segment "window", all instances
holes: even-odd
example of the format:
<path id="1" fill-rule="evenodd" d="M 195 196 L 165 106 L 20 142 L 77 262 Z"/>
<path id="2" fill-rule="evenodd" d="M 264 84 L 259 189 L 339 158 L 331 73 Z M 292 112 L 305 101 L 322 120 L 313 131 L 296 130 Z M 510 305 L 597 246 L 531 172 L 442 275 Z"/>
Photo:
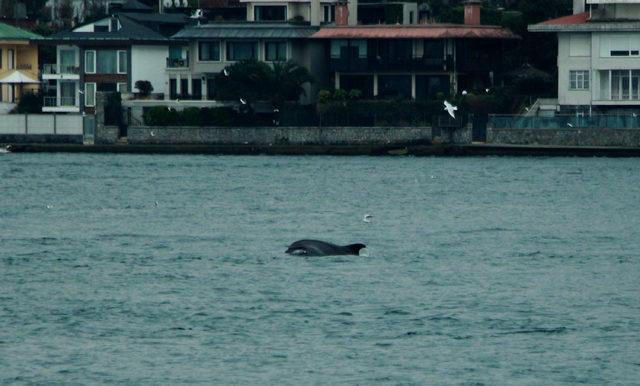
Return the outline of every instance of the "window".
<path id="1" fill-rule="evenodd" d="M 59 73 L 71 73 L 76 66 L 76 57 L 75 50 L 71 49 L 60 49 L 59 54 Z"/>
<path id="2" fill-rule="evenodd" d="M 424 44 L 423 47 L 424 51 L 423 53 L 423 57 L 429 59 L 444 59 L 444 40 L 424 40 Z"/>
<path id="3" fill-rule="evenodd" d="M 197 78 L 198 79 L 192 79 L 192 93 L 193 99 L 202 99 L 202 83 L 201 79 Z"/>
<path id="4" fill-rule="evenodd" d="M 330 23 L 335 21 L 335 5 L 324 5 L 323 8 L 323 14 L 324 16 L 323 21 L 326 23 Z"/>
<path id="5" fill-rule="evenodd" d="M 117 51 L 118 60 L 118 64 L 117 73 L 122 74 L 126 74 L 127 72 L 127 51 L 122 50 L 118 50 L 120 51 Z"/>
<path id="6" fill-rule="evenodd" d="M 265 42 L 265 61 L 287 61 L 287 42 Z"/>
<path id="7" fill-rule="evenodd" d="M 116 88 L 117 92 L 123 93 L 127 93 L 128 91 L 128 87 L 127 83 L 123 82 L 119 83 L 118 82 Z"/>
<path id="8" fill-rule="evenodd" d="M 84 98 L 85 96 L 85 106 L 90 107 L 91 107 L 95 106 L 96 88 L 96 83 L 85 83 Z"/>
<path id="9" fill-rule="evenodd" d="M 640 70 L 611 70 L 609 78 L 611 79 L 610 86 L 610 91 L 609 95 L 611 100 L 636 100 L 640 99 Z M 600 75 L 606 80 L 607 76 L 602 76 L 602 70 Z M 606 98 L 603 92 L 600 93 Z"/>
<path id="10" fill-rule="evenodd" d="M 220 61 L 220 41 L 210 41 L 206 42 L 198 42 L 198 60 L 203 61 Z"/>
<path id="11" fill-rule="evenodd" d="M 169 49 L 169 58 L 174 59 L 182 59 L 182 47 L 178 46 L 170 46 Z"/>
<path id="12" fill-rule="evenodd" d="M 227 50 L 226 57 L 228 61 L 236 61 L 253 59 L 257 59 L 257 42 L 227 42 Z"/>
<path id="13" fill-rule="evenodd" d="M 342 48 L 347 47 L 348 45 L 348 41 L 346 40 L 332 40 L 331 42 L 330 55 L 332 59 L 337 59 L 341 58 L 341 54 Z"/>
<path id="14" fill-rule="evenodd" d="M 96 73 L 96 51 L 94 50 L 88 50 L 90 51 L 85 51 L 85 73 Z"/>
<path id="15" fill-rule="evenodd" d="M 100 74 L 113 74 L 117 73 L 117 51 L 113 50 L 98 50 L 96 53 L 96 72 Z"/>
<path id="16" fill-rule="evenodd" d="M 570 90 L 588 90 L 590 86 L 589 83 L 589 71 L 584 71 L 570 71 L 570 87 L 569 85 Z"/>
<path id="17" fill-rule="evenodd" d="M 354 46 L 357 51 L 358 58 L 362 59 L 367 57 L 367 41 L 365 40 L 352 40 L 350 44 L 353 48 Z"/>
<path id="18" fill-rule="evenodd" d="M 283 21 L 287 20 L 287 6 L 254 6 L 254 21 Z"/>
<path id="19" fill-rule="evenodd" d="M 8 69 L 14 69 L 15 63 L 15 51 L 12 49 L 8 49 L 7 52 L 7 63 Z"/>
<path id="20" fill-rule="evenodd" d="M 409 14 L 409 24 L 414 24 L 414 11 L 410 11 Z"/>
<path id="21" fill-rule="evenodd" d="M 59 83 L 60 87 L 60 93 L 59 106 L 76 106 L 76 82 L 60 81 Z"/>

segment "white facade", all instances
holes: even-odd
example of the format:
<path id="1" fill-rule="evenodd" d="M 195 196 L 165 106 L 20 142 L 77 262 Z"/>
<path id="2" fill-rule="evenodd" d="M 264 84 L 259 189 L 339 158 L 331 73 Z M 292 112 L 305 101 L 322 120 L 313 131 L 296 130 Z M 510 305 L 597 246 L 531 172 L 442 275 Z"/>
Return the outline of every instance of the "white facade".
<path id="1" fill-rule="evenodd" d="M 166 73 L 165 71 L 166 61 L 169 54 L 169 47 L 161 45 L 156 46 L 148 45 L 133 45 L 131 48 L 131 88 L 135 90 L 135 85 L 137 81 L 144 80 L 151 82 L 153 89 L 153 93 L 164 93 L 168 91 L 166 81 Z"/>
<path id="2" fill-rule="evenodd" d="M 558 33 L 558 97 L 560 106 L 640 106 L 640 31 L 638 32 L 599 32 L 577 33 Z"/>

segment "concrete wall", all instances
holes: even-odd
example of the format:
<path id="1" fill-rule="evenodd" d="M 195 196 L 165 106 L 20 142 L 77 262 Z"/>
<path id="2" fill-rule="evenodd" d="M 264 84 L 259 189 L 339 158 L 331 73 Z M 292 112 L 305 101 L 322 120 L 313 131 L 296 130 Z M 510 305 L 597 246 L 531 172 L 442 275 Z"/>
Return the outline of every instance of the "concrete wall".
<path id="1" fill-rule="evenodd" d="M 397 128 L 365 127 L 360 128 L 354 127 L 246 127 L 238 128 L 216 127 L 161 127 L 133 126 L 128 128 L 128 143 L 133 144 L 236 144 L 275 145 L 292 144 L 307 145 L 311 144 L 326 145 L 345 145 L 374 144 L 381 145 L 400 144 L 410 142 L 430 142 L 432 137 L 431 127 L 401 127 Z"/>
<path id="2" fill-rule="evenodd" d="M 607 129 L 603 128 L 593 129 L 573 129 L 569 128 L 557 129 L 504 129 L 488 128 L 487 133 L 487 143 L 492 144 L 517 145 L 569 146 L 587 146 L 600 147 L 598 146 L 636 147 L 640 147 L 640 129 Z"/>
<path id="3" fill-rule="evenodd" d="M 0 134 L 21 135 L 70 135 L 83 136 L 83 116 L 75 114 L 67 115 L 43 114 L 10 114 L 0 116 Z"/>
<path id="4" fill-rule="evenodd" d="M 132 46 L 131 55 L 131 91 L 135 91 L 135 83 L 139 80 L 146 80 L 151 82 L 155 93 L 163 93 L 168 92 L 168 85 L 165 91 L 165 86 L 166 74 L 165 76 L 166 59 L 168 56 L 168 46 L 153 46 L 147 45 L 145 46 Z"/>

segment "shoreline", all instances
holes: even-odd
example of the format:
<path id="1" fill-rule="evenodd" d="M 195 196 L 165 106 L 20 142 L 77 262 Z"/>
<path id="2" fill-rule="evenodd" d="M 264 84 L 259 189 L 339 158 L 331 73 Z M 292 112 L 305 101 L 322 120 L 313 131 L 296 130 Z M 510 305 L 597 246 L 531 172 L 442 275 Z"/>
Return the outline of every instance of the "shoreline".
<path id="1" fill-rule="evenodd" d="M 488 144 L 441 144 L 435 145 L 413 144 L 378 145 L 283 145 L 217 144 L 200 145 L 196 144 L 165 145 L 135 144 L 86 145 L 78 144 L 23 143 L 4 143 L 11 146 L 11 152 L 18 153 L 112 153 L 135 154 L 206 154 L 229 155 L 327 155 L 350 156 L 525 156 L 621 157 L 640 157 L 640 147 L 609 147 L 575 146 L 524 145 Z"/>

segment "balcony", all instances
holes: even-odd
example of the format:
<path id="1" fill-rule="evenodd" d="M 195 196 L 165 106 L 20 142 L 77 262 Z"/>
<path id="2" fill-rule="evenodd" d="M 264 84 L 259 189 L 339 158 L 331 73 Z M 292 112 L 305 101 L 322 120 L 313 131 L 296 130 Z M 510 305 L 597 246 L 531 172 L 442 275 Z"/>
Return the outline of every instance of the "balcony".
<path id="1" fill-rule="evenodd" d="M 72 97 L 63 97 L 45 96 L 43 102 L 43 112 L 79 112 L 79 106 L 77 103 L 76 98 Z"/>
<path id="2" fill-rule="evenodd" d="M 79 79 L 80 70 L 78 66 L 66 66 L 54 64 L 44 64 L 42 68 L 42 73 L 43 79 Z"/>
<path id="3" fill-rule="evenodd" d="M 188 68 L 189 66 L 189 59 L 187 58 L 166 58 L 166 68 Z"/>
<path id="4" fill-rule="evenodd" d="M 345 57 L 335 58 L 330 58 L 330 67 L 333 71 L 344 72 L 391 71 L 407 72 L 418 71 L 453 71 L 452 58 L 443 59 L 439 58 L 417 58 L 407 57 L 403 58 L 393 57 L 359 57 L 355 55 Z"/>

